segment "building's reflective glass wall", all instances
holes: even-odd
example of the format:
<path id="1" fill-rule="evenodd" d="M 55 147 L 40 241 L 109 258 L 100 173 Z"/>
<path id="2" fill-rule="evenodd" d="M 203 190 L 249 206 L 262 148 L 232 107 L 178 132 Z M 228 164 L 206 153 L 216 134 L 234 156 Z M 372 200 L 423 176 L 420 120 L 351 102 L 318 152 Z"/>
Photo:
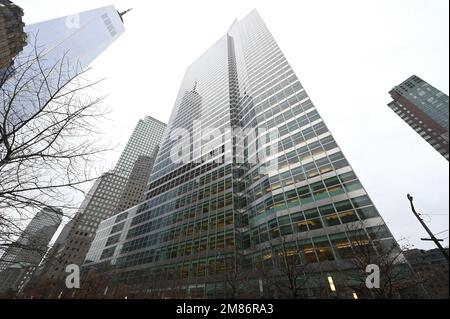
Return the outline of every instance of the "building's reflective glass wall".
<path id="1" fill-rule="evenodd" d="M 223 297 L 235 295 L 232 282 L 245 280 L 248 284 L 245 290 L 249 297 L 272 296 L 276 294 L 270 282 L 275 274 L 265 271 L 281 254 L 301 265 L 311 265 L 309 277 L 315 279 L 300 292 L 305 297 L 320 294 L 329 273 L 344 273 L 348 266 L 345 261 L 353 254 L 352 245 L 357 234 L 359 243 L 373 247 L 395 245 L 395 241 L 301 84 L 257 12 L 253 11 L 241 21 L 236 21 L 225 35 L 187 69 L 148 187 L 146 201 L 141 205 L 102 223 L 89 253 L 86 266 L 109 262 L 119 273 L 117 279 L 156 296 Z M 210 149 L 201 143 L 200 152 L 196 146 L 198 134 L 208 141 L 216 141 Z M 246 131 L 242 139 L 230 133 L 228 129 Z"/>

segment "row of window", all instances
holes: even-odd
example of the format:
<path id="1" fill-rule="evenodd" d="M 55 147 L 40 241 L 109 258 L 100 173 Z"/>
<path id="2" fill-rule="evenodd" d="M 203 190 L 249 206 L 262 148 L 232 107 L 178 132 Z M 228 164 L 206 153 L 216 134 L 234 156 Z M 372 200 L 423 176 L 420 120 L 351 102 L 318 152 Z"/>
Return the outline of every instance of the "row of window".
<path id="1" fill-rule="evenodd" d="M 294 258 L 296 263 L 313 263 L 351 258 L 356 255 L 353 249 L 357 246 L 361 250 L 364 245 L 375 252 L 375 249 L 391 250 L 395 243 L 385 225 L 367 229 L 367 233 L 362 230 L 358 230 L 326 236 L 315 237 L 310 239 L 294 241 L 256 252 L 237 261 L 241 270 L 254 269 L 259 269 L 266 266 L 273 267 L 275 257 L 280 256 L 286 256 L 288 260 Z M 199 241 L 194 243 L 188 243 L 178 247 L 171 247 L 161 250 L 148 250 L 118 259 L 116 266 L 122 268 L 165 260 L 167 264 L 146 269 L 135 274 L 150 276 L 164 280 L 183 279 L 220 274 L 235 269 L 236 261 L 232 255 L 226 254 L 217 254 L 212 257 L 193 260 L 174 262 L 170 260 L 180 256 L 188 256 L 194 251 L 206 251 L 207 241 Z M 228 235 L 210 239 L 209 243 L 214 243 L 215 250 L 218 246 L 222 247 L 233 246 L 233 234 L 229 233 Z M 121 275 L 129 277 L 134 275 L 129 273 Z"/>
<path id="2" fill-rule="evenodd" d="M 291 234 L 307 232 L 325 227 L 329 227 L 358 221 L 379 216 L 375 208 L 366 196 L 355 198 L 350 201 L 347 200 L 299 212 L 295 212 L 284 216 L 272 219 L 260 225 L 252 227 L 248 235 L 244 237 L 243 248 L 249 248 L 274 239 Z M 250 225 L 256 224 L 260 219 L 256 218 L 251 221 Z"/>

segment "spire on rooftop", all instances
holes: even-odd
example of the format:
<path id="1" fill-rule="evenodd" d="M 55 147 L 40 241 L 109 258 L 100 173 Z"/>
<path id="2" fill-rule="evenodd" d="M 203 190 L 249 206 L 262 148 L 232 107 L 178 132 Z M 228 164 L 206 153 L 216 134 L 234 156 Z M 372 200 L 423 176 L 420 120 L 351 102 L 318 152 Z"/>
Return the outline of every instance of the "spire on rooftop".
<path id="1" fill-rule="evenodd" d="M 118 12 L 119 15 L 123 23 L 123 16 L 132 10 L 132 8 L 130 8 L 122 12 Z"/>

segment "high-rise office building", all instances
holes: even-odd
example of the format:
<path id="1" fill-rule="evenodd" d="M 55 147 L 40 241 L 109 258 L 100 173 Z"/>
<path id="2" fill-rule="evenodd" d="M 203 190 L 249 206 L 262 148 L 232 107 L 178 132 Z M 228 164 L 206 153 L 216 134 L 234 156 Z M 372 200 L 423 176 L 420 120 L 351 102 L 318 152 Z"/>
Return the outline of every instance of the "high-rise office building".
<path id="1" fill-rule="evenodd" d="M 123 16 L 127 11 L 119 12 L 112 6 L 108 6 L 28 25 L 24 29 L 21 20 L 22 10 L 16 6 L 12 12 L 13 5 L 3 0 L 0 6 L 1 11 L 5 13 L 7 37 L 8 43 L 1 41 L 2 47 L 0 53 L 4 51 L 5 55 L 1 54 L 0 74 L 12 74 L 18 65 L 36 64 L 35 60 L 38 56 L 42 72 L 51 74 L 47 79 L 50 83 L 59 78 L 59 72 L 63 73 L 61 79 L 66 80 L 85 69 L 108 47 L 125 31 L 123 23 Z M 62 64 L 61 72 L 59 67 L 53 68 L 57 64 Z M 13 31 L 13 27 L 20 27 L 20 30 Z M 15 61 L 11 59 L 20 52 Z M 2 27 L 0 27 L 0 40 L 2 33 Z M 0 14 L 0 26 L 2 20 L 1 16 L 5 14 Z M 4 68 L 3 63 L 8 63 Z"/>
<path id="2" fill-rule="evenodd" d="M 160 149 L 150 178 L 145 202 L 101 223 L 84 265 L 85 272 L 105 265 L 114 267 L 114 281 L 127 284 L 137 292 L 144 292 L 161 297 L 231 297 L 228 284 L 238 272 L 237 281 L 251 281 L 244 292 L 252 297 L 276 296 L 277 291 L 271 283 L 282 271 L 272 273 L 273 277 L 262 277 L 261 266 L 271 264 L 283 252 L 287 259 L 301 260 L 300 264 L 311 265 L 314 272 L 308 275 L 311 285 L 302 290 L 299 296 L 319 296 L 327 282 L 327 273 L 337 269 L 343 270 L 352 256 L 356 233 L 363 233 L 364 240 L 357 241 L 366 247 L 396 246 L 395 241 L 372 202 L 258 13 L 254 11 L 241 20 L 234 22 L 229 31 L 187 69 Z M 240 129 L 249 135 L 229 134 Z M 344 273 L 334 277 L 344 280 Z M 258 139 L 250 138 L 255 131 Z"/>
<path id="3" fill-rule="evenodd" d="M 74 222 L 73 218 L 64 226 L 62 230 L 58 236 L 57 240 L 52 244 L 51 249 L 48 250 L 45 256 L 45 260 L 38 266 L 31 279 L 28 283 L 26 287 L 28 288 L 32 287 L 36 284 L 39 284 L 43 279 L 47 279 L 49 272 L 51 267 L 53 267 L 56 259 L 55 257 L 61 253 L 61 249 L 64 245 Z"/>
<path id="4" fill-rule="evenodd" d="M 424 284 L 424 287 L 428 293 L 431 299 L 449 299 L 449 263 L 442 253 L 439 249 L 424 250 L 416 249 L 412 249 L 404 251 L 404 255 L 417 275 Z M 446 248 L 447 255 L 450 249 Z"/>
<path id="5" fill-rule="evenodd" d="M 15 57 L 21 52 L 26 43 L 26 34 L 24 31 L 24 24 L 22 20 L 23 10 L 9 0 L 0 0 L 0 82 L 7 71 L 11 66 Z"/>
<path id="6" fill-rule="evenodd" d="M 29 78 L 44 83 L 52 92 L 61 87 L 66 87 L 68 83 L 75 84 L 80 84 L 81 78 L 80 74 L 107 48 L 119 38 L 124 32 L 123 15 L 127 12 L 119 13 L 112 5 L 67 16 L 28 25 L 24 28 L 27 40 L 27 44 L 4 73 L 2 84 L 9 90 L 14 90 L 15 85 Z M 35 101 L 37 95 L 27 93 L 22 90 L 21 95 L 27 94 L 30 96 L 22 99 L 29 101 L 20 108 L 15 108 L 14 117 L 10 116 L 11 120 L 29 117 L 34 113 L 39 102 Z M 40 92 L 38 99 L 46 99 L 48 94 Z"/>
<path id="7" fill-rule="evenodd" d="M 144 119 L 139 120 L 114 169 L 115 173 L 124 176 L 128 178 L 132 172 L 135 164 L 139 157 L 140 156 L 148 156 L 152 158 L 157 155 L 157 150 L 162 139 L 166 124 L 147 115 Z"/>
<path id="8" fill-rule="evenodd" d="M 156 148 L 153 156 L 139 156 L 136 161 L 127 183 L 123 192 L 116 210 L 117 212 L 121 212 L 143 201 L 144 199 L 144 193 L 153 164 L 157 153 L 157 149 Z"/>
<path id="9" fill-rule="evenodd" d="M 22 57 L 35 56 L 35 47 L 47 65 L 52 65 L 61 60 L 64 56 L 65 62 L 70 64 L 71 68 L 81 70 L 87 67 L 105 50 L 119 37 L 123 34 L 125 30 L 122 18 L 123 13 L 118 12 L 113 5 L 86 11 L 33 24 L 27 25 L 25 29 L 28 39 L 28 45 L 23 49 Z"/>
<path id="10" fill-rule="evenodd" d="M 413 75 L 399 85 L 395 87 L 389 92 L 393 100 L 387 105 L 424 139 L 449 161 L 449 97 L 439 90 L 417 76 Z"/>
<path id="11" fill-rule="evenodd" d="M 165 124 L 151 117 L 147 116 L 137 124 L 120 157 L 114 169 L 100 177 L 95 183 L 89 192 L 72 221 L 63 234 L 64 238 L 51 254 L 49 265 L 45 265 L 46 270 L 39 273 L 41 279 L 59 279 L 65 275 L 65 267 L 70 264 L 82 264 L 95 234 L 98 225 L 101 221 L 114 215 L 121 209 L 126 209 L 136 205 L 142 201 L 145 187 L 148 181 L 148 177 L 152 168 L 153 158 L 156 154 L 163 133 L 166 126 Z"/>
<path id="12" fill-rule="evenodd" d="M 44 256 L 48 248 L 49 243 L 62 221 L 62 210 L 54 208 L 44 208 L 35 215 L 20 236 L 16 242 L 9 246 L 0 259 L 0 291 L 12 290 L 16 291 L 20 290 L 29 279 L 36 268 L 40 263 Z"/>

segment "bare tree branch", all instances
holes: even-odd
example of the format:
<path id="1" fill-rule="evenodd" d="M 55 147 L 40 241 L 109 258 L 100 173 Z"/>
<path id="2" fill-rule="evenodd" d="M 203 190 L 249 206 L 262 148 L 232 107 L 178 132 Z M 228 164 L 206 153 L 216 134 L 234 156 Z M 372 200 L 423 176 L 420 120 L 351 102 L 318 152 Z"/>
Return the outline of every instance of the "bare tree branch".
<path id="1" fill-rule="evenodd" d="M 0 251 L 14 244 L 27 222 L 33 218 L 37 210 L 50 206 L 64 209 L 64 216 L 70 217 L 79 204 L 76 193 L 85 194 L 86 187 L 100 175 L 97 168 L 101 155 L 112 147 L 101 144 L 101 136 L 96 126 L 108 112 L 108 108 L 103 105 L 104 96 L 96 96 L 95 88 L 103 80 L 91 81 L 87 79 L 87 71 L 69 61 L 65 52 L 58 61 L 52 61 L 44 54 L 44 50 L 35 45 L 33 52 L 27 56 L 23 55 L 16 59 L 14 71 L 0 79 Z"/>

